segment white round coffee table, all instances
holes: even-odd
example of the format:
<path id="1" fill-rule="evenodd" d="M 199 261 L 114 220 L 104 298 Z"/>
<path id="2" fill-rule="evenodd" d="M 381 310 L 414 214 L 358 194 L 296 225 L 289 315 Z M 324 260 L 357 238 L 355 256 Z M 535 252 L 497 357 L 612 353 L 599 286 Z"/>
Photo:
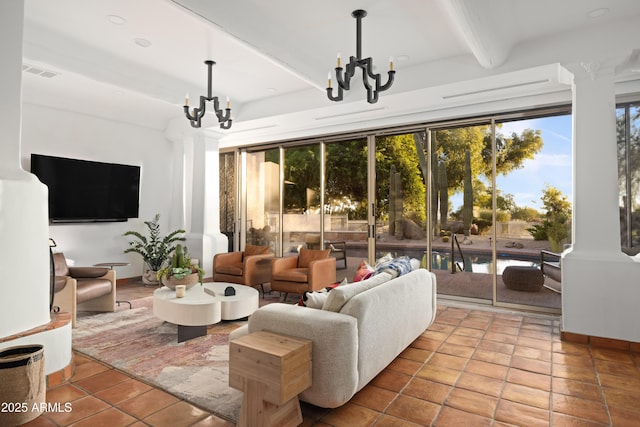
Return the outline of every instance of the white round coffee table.
<path id="1" fill-rule="evenodd" d="M 221 299 L 213 296 L 205 292 L 204 287 L 200 285 L 196 285 L 186 291 L 185 297 L 181 298 L 176 298 L 176 292 L 166 287 L 162 287 L 154 291 L 153 296 L 153 312 L 155 316 L 165 321 L 178 325 L 178 342 L 180 342 L 200 336 L 206 335 L 206 329 L 207 325 L 215 324 L 221 321 Z"/>
<path id="2" fill-rule="evenodd" d="M 203 286 L 214 293 L 216 298 L 220 298 L 221 304 L 221 318 L 224 320 L 233 320 L 245 318 L 249 316 L 258 309 L 259 303 L 259 292 L 255 289 L 249 286 L 223 282 L 214 282 L 210 283 L 204 283 Z M 235 289 L 236 294 L 232 296 L 225 296 L 225 290 L 228 286 Z"/>

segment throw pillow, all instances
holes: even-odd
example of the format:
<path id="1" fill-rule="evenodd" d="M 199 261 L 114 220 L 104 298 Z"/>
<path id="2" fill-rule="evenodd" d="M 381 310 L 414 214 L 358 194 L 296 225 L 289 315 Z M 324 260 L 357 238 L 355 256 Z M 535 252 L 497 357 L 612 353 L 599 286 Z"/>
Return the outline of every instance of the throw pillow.
<path id="1" fill-rule="evenodd" d="M 342 308 L 353 296 L 389 281 L 392 277 L 389 273 L 383 272 L 360 282 L 338 287 L 329 293 L 328 297 L 322 308 L 323 310 L 339 312 Z"/>
<path id="2" fill-rule="evenodd" d="M 346 278 L 342 282 L 338 282 L 328 286 L 323 289 L 319 291 L 308 291 L 303 294 L 298 304 L 300 306 L 305 306 L 311 308 L 321 309 L 326 301 L 329 292 L 339 286 L 341 286 L 347 283 Z"/>
<path id="3" fill-rule="evenodd" d="M 392 277 L 397 277 L 401 275 L 405 274 L 413 270 L 409 257 L 405 256 L 402 256 L 397 258 L 390 261 L 384 262 L 376 266 L 376 275 L 382 272 L 386 272 L 392 275 Z"/>
<path id="4" fill-rule="evenodd" d="M 353 281 L 354 283 L 357 282 L 364 280 L 370 277 L 374 274 L 374 270 L 367 262 L 363 260 L 359 266 L 354 276 Z"/>
<path id="5" fill-rule="evenodd" d="M 298 265 L 299 268 L 308 268 L 310 263 L 316 260 L 325 259 L 329 257 L 330 249 L 322 250 L 313 250 L 301 248 L 299 252 Z"/>
<path id="6" fill-rule="evenodd" d="M 269 246 L 259 246 L 255 245 L 247 244 L 244 251 L 244 256 L 258 255 L 265 254 L 269 253 Z"/>

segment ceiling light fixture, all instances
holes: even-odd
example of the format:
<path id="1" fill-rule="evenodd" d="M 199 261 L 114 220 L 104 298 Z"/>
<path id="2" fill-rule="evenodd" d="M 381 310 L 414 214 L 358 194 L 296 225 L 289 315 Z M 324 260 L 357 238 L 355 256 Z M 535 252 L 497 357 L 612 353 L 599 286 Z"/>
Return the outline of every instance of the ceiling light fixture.
<path id="1" fill-rule="evenodd" d="M 229 129 L 232 124 L 230 102 L 229 98 L 227 96 L 225 111 L 219 108 L 219 101 L 217 96 L 212 96 L 212 68 L 215 62 L 211 60 L 204 61 L 208 68 L 208 85 L 207 96 L 200 96 L 199 107 L 193 109 L 191 114 L 189 110 L 189 98 L 187 93 L 185 100 L 184 112 L 192 127 L 197 128 L 201 128 L 201 120 L 205 113 L 206 109 L 206 102 L 209 101 L 213 103 L 213 108 L 222 129 Z"/>
<path id="2" fill-rule="evenodd" d="M 329 73 L 328 80 L 327 95 L 330 100 L 335 101 L 341 101 L 343 98 L 343 91 L 350 89 L 350 81 L 355 73 L 357 67 L 361 68 L 363 73 L 363 82 L 367 92 L 367 101 L 372 104 L 377 102 L 379 93 L 390 88 L 394 80 L 395 70 L 393 70 L 393 57 L 389 61 L 388 81 L 384 84 L 380 84 L 381 75 L 373 73 L 372 57 L 361 59 L 362 48 L 361 44 L 361 21 L 368 13 L 364 10 L 354 10 L 351 15 L 356 19 L 356 57 L 351 56 L 349 62 L 346 66 L 346 72 L 343 77 L 343 69 L 341 65 L 340 53 L 337 57 L 336 78 L 338 85 L 338 94 L 334 97 L 332 86 L 331 73 Z M 369 80 L 371 78 L 375 83 L 373 87 Z"/>

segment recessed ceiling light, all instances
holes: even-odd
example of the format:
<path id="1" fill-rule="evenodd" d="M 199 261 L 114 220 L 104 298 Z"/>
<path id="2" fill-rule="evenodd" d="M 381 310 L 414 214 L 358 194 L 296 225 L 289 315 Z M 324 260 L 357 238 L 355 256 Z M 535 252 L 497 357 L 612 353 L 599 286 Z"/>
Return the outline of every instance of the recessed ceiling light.
<path id="1" fill-rule="evenodd" d="M 141 38 L 135 38 L 134 40 L 135 44 L 136 44 L 141 47 L 146 48 L 152 45 L 151 41 L 147 40 L 149 39 Z"/>
<path id="2" fill-rule="evenodd" d="M 272 87 L 270 87 L 265 90 L 270 93 L 274 93 L 277 92 L 277 89 Z"/>
<path id="3" fill-rule="evenodd" d="M 410 58 L 410 56 L 408 55 L 400 55 L 396 57 L 397 61 L 408 61 Z"/>
<path id="4" fill-rule="evenodd" d="M 587 12 L 587 16 L 591 18 L 595 18 L 600 17 L 609 13 L 610 9 L 608 8 L 598 8 Z"/>
<path id="5" fill-rule="evenodd" d="M 125 22 L 126 24 L 126 19 L 118 15 L 107 15 L 107 17 L 106 17 L 109 22 L 116 25 L 123 25 Z"/>

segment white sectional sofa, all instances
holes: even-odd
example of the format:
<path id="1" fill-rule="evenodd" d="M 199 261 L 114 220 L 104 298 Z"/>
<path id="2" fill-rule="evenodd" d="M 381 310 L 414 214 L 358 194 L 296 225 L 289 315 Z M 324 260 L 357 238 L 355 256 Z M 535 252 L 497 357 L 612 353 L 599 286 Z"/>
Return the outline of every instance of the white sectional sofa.
<path id="1" fill-rule="evenodd" d="M 424 269 L 418 269 L 392 279 L 390 273 L 380 273 L 365 281 L 344 285 L 330 291 L 323 309 L 276 303 L 262 307 L 251 316 L 247 325 L 231 333 L 231 340 L 248 333 L 264 330 L 312 340 L 312 386 L 300 395 L 300 399 L 320 407 L 333 408 L 343 405 L 388 365 L 433 322 L 436 312 L 436 276 Z"/>

